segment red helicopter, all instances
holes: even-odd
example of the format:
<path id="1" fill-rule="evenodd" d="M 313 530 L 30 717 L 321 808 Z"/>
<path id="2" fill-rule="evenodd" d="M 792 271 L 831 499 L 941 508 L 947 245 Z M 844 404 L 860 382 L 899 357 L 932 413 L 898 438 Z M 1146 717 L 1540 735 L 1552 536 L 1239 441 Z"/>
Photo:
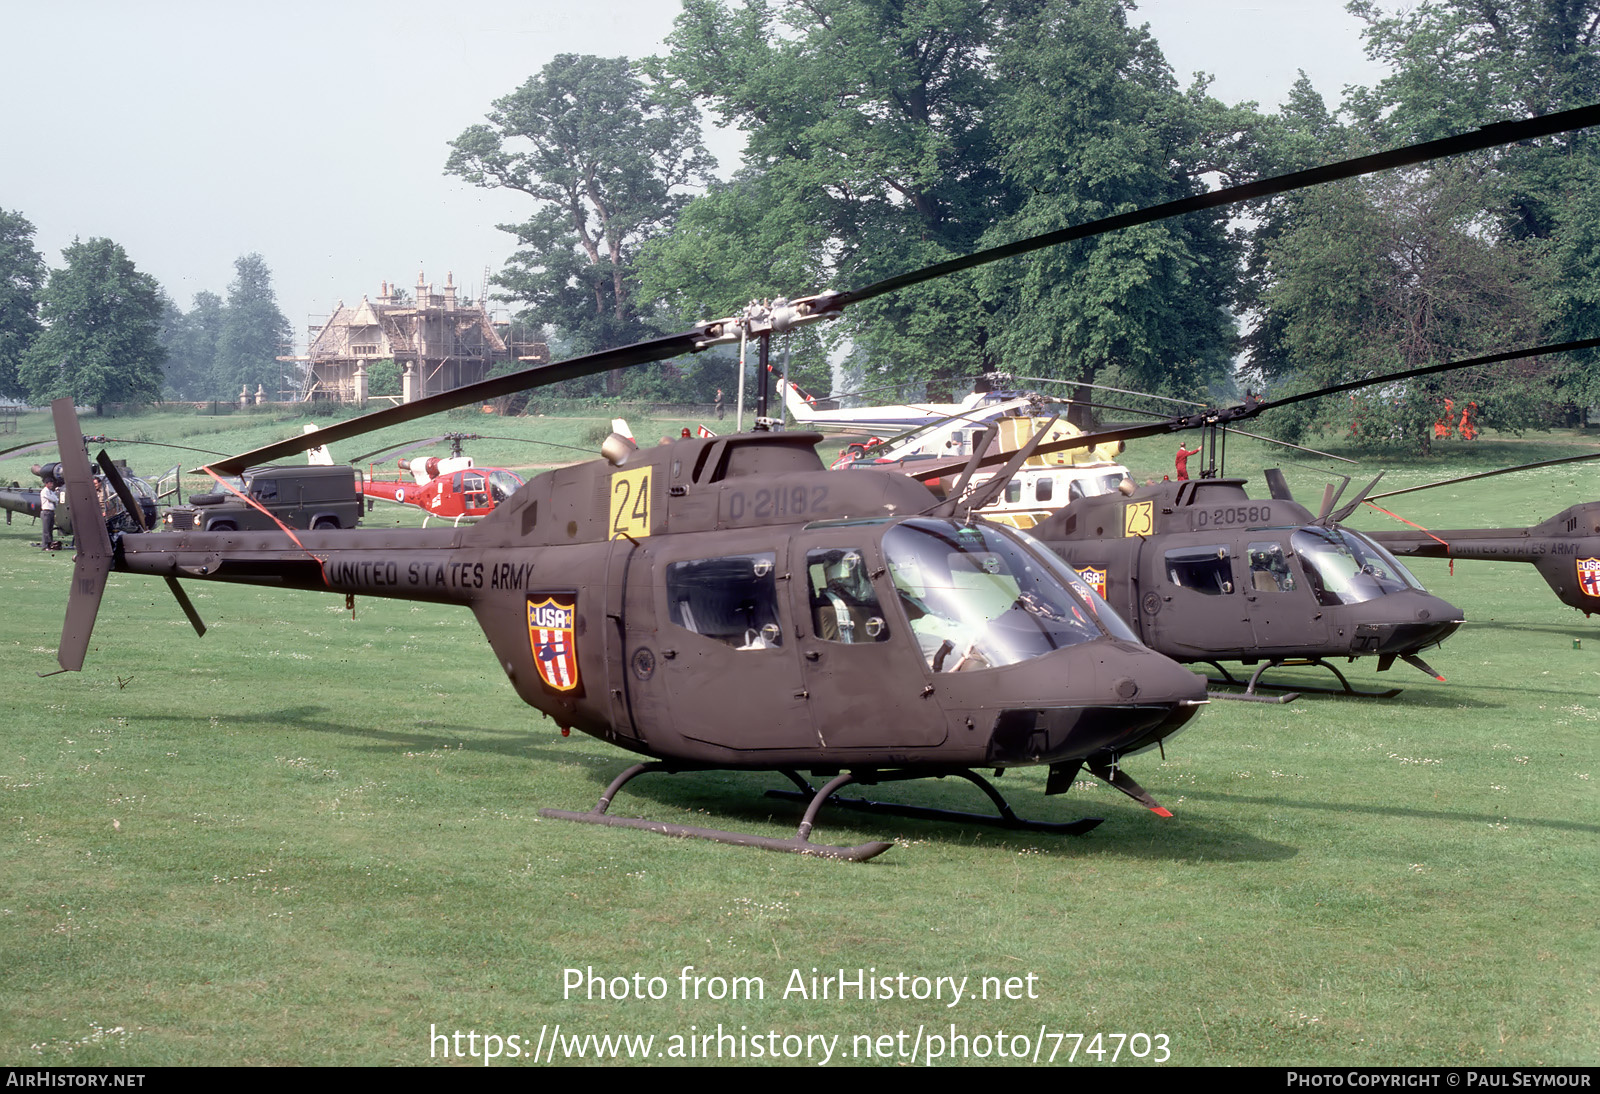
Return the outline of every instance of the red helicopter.
<path id="1" fill-rule="evenodd" d="M 432 519 L 450 520 L 455 525 L 485 517 L 523 485 L 523 478 L 509 469 L 498 467 L 476 467 L 472 457 L 463 454 L 462 443 L 469 440 L 493 439 L 474 434 L 450 433 L 368 452 L 352 462 L 358 463 L 377 454 L 397 448 L 407 451 L 446 441 L 452 446 L 450 456 L 398 460 L 398 470 L 393 478 L 380 478 L 370 470 L 362 473 L 359 487 L 368 498 L 419 507 L 427 514 L 424 526 Z"/>

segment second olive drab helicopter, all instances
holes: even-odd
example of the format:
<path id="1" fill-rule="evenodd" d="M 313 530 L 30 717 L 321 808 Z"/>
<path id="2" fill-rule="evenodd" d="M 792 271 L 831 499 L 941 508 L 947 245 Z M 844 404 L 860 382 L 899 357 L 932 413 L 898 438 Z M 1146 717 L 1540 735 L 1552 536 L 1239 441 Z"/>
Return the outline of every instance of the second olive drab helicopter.
<path id="1" fill-rule="evenodd" d="M 1589 348 L 1592 340 L 1493 354 L 1355 381 L 1270 401 L 1252 398 L 1237 407 L 1094 431 L 1078 439 L 1039 445 L 1041 451 L 1097 440 L 1125 440 L 1191 429 L 1207 431 L 1200 447 L 1207 464 L 1200 479 L 1157 483 L 1075 501 L 1031 529 L 1031 534 L 1059 554 L 1121 613 L 1152 648 L 1182 662 L 1211 664 L 1223 677 L 1216 683 L 1244 686 L 1243 696 L 1218 691 L 1218 697 L 1264 699 L 1259 690 L 1280 690 L 1262 677 L 1279 667 L 1319 667 L 1334 673 L 1341 687 L 1330 689 L 1297 686 L 1297 690 L 1388 698 L 1401 690 L 1356 691 L 1331 660 L 1375 656 L 1382 672 L 1399 660 L 1443 681 L 1419 655 L 1451 635 L 1465 619 L 1461 610 L 1428 592 L 1380 541 L 1339 524 L 1369 496 L 1377 478 L 1345 505 L 1330 485 L 1316 514 L 1294 501 L 1280 471 L 1268 470 L 1269 499 L 1253 499 L 1244 491 L 1245 479 L 1217 477 L 1228 426 L 1278 407 L 1369 386 L 1381 386 L 1425 375 Z M 1257 668 L 1247 681 L 1234 678 L 1220 662 L 1236 662 Z M 954 464 L 913 474 L 947 473 Z"/>
<path id="2" fill-rule="evenodd" d="M 832 848 L 809 839 L 817 813 L 843 786 L 953 776 L 971 780 L 995 800 L 1003 826 L 1081 832 L 1095 822 L 1051 826 L 1020 821 L 976 768 L 1048 765 L 1047 794 L 1065 792 L 1083 767 L 1157 812 L 1165 813 L 1120 766 L 1129 755 L 1159 745 L 1189 721 L 1205 698 L 1203 679 L 1146 647 L 1064 563 L 1007 528 L 957 515 L 967 482 L 942 501 L 903 476 L 868 471 L 839 475 L 823 470 L 814 434 L 760 434 L 678 441 L 641 451 L 619 435 L 607 440 L 605 459 L 538 475 L 481 523 L 464 528 L 319 532 L 161 533 L 81 536 L 58 660 L 63 670 L 80 670 L 110 571 L 160 575 L 185 603 L 179 577 L 462 604 L 471 608 L 519 696 L 558 722 L 654 759 L 623 771 L 590 812 L 551 815 L 812 854 L 868 859 L 888 844 Z M 983 263 L 1177 214 L 1600 122 L 1599 107 L 1493 126 L 1467 135 L 1200 195 L 1035 237 L 851 290 L 774 303 L 680 333 L 504 376 L 380 411 L 211 465 L 222 474 L 426 415 L 534 387 L 755 337 L 765 360 L 770 334 L 838 315 L 848 305 Z M 717 769 L 780 771 L 810 799 L 795 838 L 783 840 L 608 816 L 613 795 L 638 773 Z M 70 495 L 88 502 L 93 488 L 85 452 L 63 453 Z M 77 440 L 77 418 L 65 400 L 55 407 L 57 436 Z M 1036 439 L 981 489 L 993 493 L 1039 446 Z"/>

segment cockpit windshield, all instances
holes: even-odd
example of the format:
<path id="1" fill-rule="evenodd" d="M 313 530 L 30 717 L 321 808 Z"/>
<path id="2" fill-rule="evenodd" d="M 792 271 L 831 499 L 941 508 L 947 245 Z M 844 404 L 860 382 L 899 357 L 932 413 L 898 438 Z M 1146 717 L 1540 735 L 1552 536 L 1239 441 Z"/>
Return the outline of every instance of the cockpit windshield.
<path id="1" fill-rule="evenodd" d="M 523 485 L 523 480 L 512 472 L 499 468 L 488 470 L 487 475 L 491 493 L 497 504 L 507 499 Z"/>
<path id="2" fill-rule="evenodd" d="M 1291 535 L 1291 546 L 1303 563 L 1318 601 L 1324 605 L 1355 604 L 1407 589 L 1421 591 L 1422 587 L 1415 577 L 1388 551 L 1360 534 L 1344 528 L 1303 527 Z"/>
<path id="3" fill-rule="evenodd" d="M 947 672 L 998 667 L 1038 657 L 1052 651 L 1103 636 L 1092 608 L 1072 594 L 1057 573 L 994 526 L 966 525 L 947 520 L 915 519 L 898 524 L 885 534 L 882 544 L 888 570 L 911 628 L 932 671 Z"/>

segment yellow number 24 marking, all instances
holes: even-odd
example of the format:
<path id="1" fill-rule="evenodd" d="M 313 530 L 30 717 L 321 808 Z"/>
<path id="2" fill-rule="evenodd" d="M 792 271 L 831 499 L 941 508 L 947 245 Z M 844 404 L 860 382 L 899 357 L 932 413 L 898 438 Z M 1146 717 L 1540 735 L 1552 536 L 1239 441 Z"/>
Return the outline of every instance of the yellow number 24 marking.
<path id="1" fill-rule="evenodd" d="M 636 539 L 650 535 L 651 467 L 645 467 L 613 473 L 610 499 L 609 538 L 614 539 L 625 535 Z"/>

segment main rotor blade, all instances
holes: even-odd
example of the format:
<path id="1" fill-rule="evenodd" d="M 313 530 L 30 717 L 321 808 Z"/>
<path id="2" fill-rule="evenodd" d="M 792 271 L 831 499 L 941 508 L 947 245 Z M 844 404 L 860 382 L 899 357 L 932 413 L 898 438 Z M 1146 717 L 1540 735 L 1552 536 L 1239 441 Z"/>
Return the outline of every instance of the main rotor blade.
<path id="1" fill-rule="evenodd" d="M 485 401 L 528 389 L 624 367 L 661 360 L 700 349 L 708 337 L 708 325 L 703 324 L 692 330 L 559 362 L 536 366 L 499 377 L 491 378 L 407 403 L 380 410 L 209 464 L 217 474 L 237 474 L 244 469 L 379 429 L 401 424 L 470 403 Z"/>
<path id="2" fill-rule="evenodd" d="M 1155 422 L 1116 426 L 1039 446 L 1036 454 L 1043 455 L 1119 440 L 1129 440 L 1205 427 L 1209 425 L 1225 425 L 1255 417 L 1268 410 L 1310 399 L 1454 370 L 1600 347 L 1600 338 L 1591 338 L 1512 351 L 1501 352 L 1427 366 L 1339 384 L 1270 401 L 1262 401 L 1252 397 L 1242 404 L 1229 408 L 1216 408 Z M 946 463 L 920 469 L 910 476 L 922 481 L 952 473 L 960 466 Z M 982 466 L 999 463 L 1003 457 L 987 456 Z"/>
<path id="3" fill-rule="evenodd" d="M 1473 480 L 1529 470 L 1591 460 L 1600 459 L 1600 452 L 1547 460 L 1442 480 L 1422 485 L 1370 495 L 1366 500 L 1370 501 Z"/>
<path id="4" fill-rule="evenodd" d="M 1243 430 L 1236 428 L 1231 428 L 1231 432 L 1284 447 L 1317 455 L 1326 458 L 1357 465 L 1357 460 L 1339 456 L 1318 450 Z"/>
<path id="5" fill-rule="evenodd" d="M 1376 172 L 1600 124 L 1600 104 L 1525 119 L 1491 124 L 1467 133 L 1226 188 L 1115 215 L 983 250 L 877 282 L 860 289 L 830 294 L 829 308 L 839 308 L 961 271 L 1044 248 L 1168 218 Z"/>
<path id="6" fill-rule="evenodd" d="M 1085 381 L 1038 377 L 1016 377 L 1019 381 L 1029 383 L 1052 383 L 1070 386 L 1079 386 L 1108 391 L 1182 405 L 1199 406 L 1207 405 L 1201 402 L 1160 395 Z"/>
<path id="7" fill-rule="evenodd" d="M 25 442 L 0 450 L 0 458 L 12 456 L 19 456 L 38 449 L 55 446 L 56 442 L 52 440 L 38 440 Z"/>
<path id="8" fill-rule="evenodd" d="M 859 289 L 827 292 L 794 302 L 791 323 L 833 317 L 846 306 L 967 269 L 1064 243 L 1192 212 L 1283 193 L 1310 186 L 1600 124 L 1600 104 L 1525 119 L 1491 124 L 1467 133 L 1218 190 L 1115 215 L 1009 243 L 882 280 Z M 248 467 L 478 401 L 496 398 L 529 388 L 698 351 L 724 338 L 726 320 L 704 323 L 687 332 L 523 370 L 375 412 L 214 463 L 209 468 L 220 474 L 235 474 Z M 1040 453 L 1061 449 L 1041 446 Z"/>
<path id="9" fill-rule="evenodd" d="M 155 442 L 124 439 L 96 435 L 84 437 L 85 444 L 134 444 L 168 448 L 216 456 L 226 456 L 226 453 L 163 442 Z"/>
<path id="10" fill-rule="evenodd" d="M 1380 471 L 1356 497 L 1339 508 L 1333 515 L 1333 521 L 1337 523 L 1345 520 L 1360 506 L 1383 476 L 1384 472 Z"/>

